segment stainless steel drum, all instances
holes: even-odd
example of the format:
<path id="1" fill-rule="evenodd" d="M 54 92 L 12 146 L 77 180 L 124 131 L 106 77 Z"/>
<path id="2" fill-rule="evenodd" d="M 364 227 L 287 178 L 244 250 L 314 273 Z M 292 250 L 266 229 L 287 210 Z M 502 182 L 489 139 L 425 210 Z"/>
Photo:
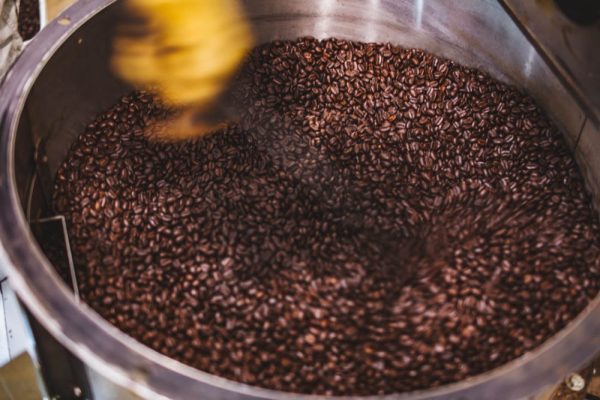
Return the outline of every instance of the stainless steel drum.
<path id="1" fill-rule="evenodd" d="M 107 65 L 116 8 L 112 0 L 80 0 L 33 40 L 7 76 L 0 93 L 0 263 L 7 271 L 18 296 L 33 315 L 60 343 L 85 363 L 95 398 L 185 398 L 194 399 L 287 398 L 294 395 L 247 386 L 199 371 L 168 358 L 144 346 L 113 327 L 85 304 L 80 304 L 49 263 L 33 237 L 29 222 L 37 217 L 51 190 L 52 179 L 71 143 L 89 121 L 130 89 L 113 77 Z M 544 62 L 497 2 L 490 0 L 451 1 L 403 0 L 247 0 L 246 5 L 260 41 L 309 35 L 321 38 L 333 36 L 364 41 L 389 41 L 403 46 L 424 48 L 432 52 L 487 71 L 495 77 L 521 87 L 532 94 L 563 130 L 567 143 L 574 152 L 597 205 L 600 198 L 600 143 L 599 128 L 590 123 Z M 458 383 L 423 391 L 387 396 L 400 399 L 516 399 L 528 396 L 580 366 L 600 348 L 600 299 L 596 299 L 579 317 L 539 348 L 495 370 Z"/>

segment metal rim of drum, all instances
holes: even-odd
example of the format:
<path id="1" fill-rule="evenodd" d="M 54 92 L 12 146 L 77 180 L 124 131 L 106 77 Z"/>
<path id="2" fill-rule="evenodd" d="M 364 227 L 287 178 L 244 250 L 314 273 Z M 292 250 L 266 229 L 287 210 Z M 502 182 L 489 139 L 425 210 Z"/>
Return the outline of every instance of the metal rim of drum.
<path id="1" fill-rule="evenodd" d="M 15 180 L 14 153 L 17 127 L 25 101 L 39 73 L 56 51 L 75 31 L 98 13 L 112 4 L 115 0 L 80 0 L 64 12 L 59 21 L 50 24 L 36 36 L 6 76 L 0 94 L 0 210 L 0 265 L 4 266 L 20 299 L 53 336 L 91 368 L 116 384 L 123 386 L 143 397 L 192 398 L 271 398 L 276 399 L 291 398 L 319 399 L 325 397 L 316 395 L 302 395 L 260 388 L 236 382 L 200 371 L 169 358 L 141 344 L 114 327 L 84 304 L 77 304 L 72 293 L 68 291 L 34 240 L 19 202 Z M 566 374 L 579 367 L 597 351 L 599 345 L 600 317 L 600 297 L 597 297 L 575 320 L 536 349 L 498 368 L 459 382 L 425 390 L 364 398 L 409 399 L 463 399 L 522 398 L 562 379 Z"/>

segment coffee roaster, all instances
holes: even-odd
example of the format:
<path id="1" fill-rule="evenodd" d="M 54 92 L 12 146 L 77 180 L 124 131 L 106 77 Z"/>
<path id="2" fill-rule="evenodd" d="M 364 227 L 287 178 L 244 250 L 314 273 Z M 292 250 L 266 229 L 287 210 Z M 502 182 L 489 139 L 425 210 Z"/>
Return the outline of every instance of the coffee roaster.
<path id="1" fill-rule="evenodd" d="M 0 370 L 5 392 L 16 393 L 24 379 L 10 379 L 17 371 L 32 381 L 26 388 L 39 388 L 30 398 L 44 394 L 51 398 L 135 399 L 177 398 L 186 399 L 288 398 L 296 396 L 235 383 L 191 368 L 159 354 L 121 333 L 79 300 L 69 245 L 69 234 L 63 216 L 51 214 L 49 205 L 54 176 L 76 135 L 97 114 L 132 89 L 117 79 L 109 69 L 112 27 L 118 12 L 114 0 L 80 0 L 35 37 L 4 79 L 0 96 L 0 261 L 9 285 L 2 284 L 5 313 L 12 305 L 9 293 L 15 292 L 24 311 L 9 313 L 26 317 L 15 326 L 13 316 L 6 320 L 11 330 L 5 337 L 27 339 L 9 357 L 27 367 Z M 259 42 L 305 36 L 342 38 L 364 41 L 390 42 L 408 47 L 424 48 L 434 53 L 486 71 L 498 79 L 519 86 L 531 94 L 559 126 L 582 171 L 596 207 L 600 211 L 600 81 L 600 57 L 596 49 L 600 34 L 600 18 L 596 1 L 530 1 L 495 0 L 450 2 L 419 0 L 308 0 L 302 1 L 250 0 L 243 2 Z M 583 395 L 596 369 L 570 376 L 591 362 L 600 348 L 600 298 L 596 299 L 571 323 L 540 347 L 493 371 L 453 384 L 427 390 L 388 396 L 400 399 L 515 399 L 535 397 L 566 379 L 566 390 Z M 63 267 L 58 270 L 49 262 L 41 243 L 50 236 L 61 246 Z M 24 349 L 29 353 L 22 358 L 17 357 Z M 58 274 L 65 273 L 67 285 Z"/>

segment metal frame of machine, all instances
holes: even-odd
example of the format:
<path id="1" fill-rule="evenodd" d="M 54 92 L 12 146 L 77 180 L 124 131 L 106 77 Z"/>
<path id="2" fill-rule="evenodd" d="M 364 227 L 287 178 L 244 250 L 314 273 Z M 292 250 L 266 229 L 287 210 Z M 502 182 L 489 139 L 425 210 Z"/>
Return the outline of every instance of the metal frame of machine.
<path id="1" fill-rule="evenodd" d="M 37 81 L 60 51 L 70 56 L 89 57 L 92 51 L 106 51 L 100 48 L 78 52 L 78 43 L 85 43 L 110 23 L 112 0 L 80 0 L 34 39 L 6 77 L 0 99 L 0 210 L 0 263 L 4 266 L 19 297 L 32 315 L 52 337 L 85 364 L 91 392 L 98 398 L 192 398 L 215 399 L 266 398 L 279 399 L 296 398 L 317 399 L 321 396 L 301 396 L 257 388 L 223 379 L 191 368 L 149 349 L 116 329 L 84 304 L 79 304 L 67 287 L 60 279 L 33 238 L 21 203 L 24 174 L 36 161 L 33 154 L 17 151 L 17 147 L 33 148 L 35 136 L 42 136 L 44 127 L 38 125 L 31 136 L 17 134 L 22 122 L 36 111 L 35 105 L 26 111 L 28 98 Z M 318 37 L 339 36 L 353 38 L 357 24 L 362 24 L 364 40 L 390 40 L 401 34 L 407 45 L 430 44 L 434 52 L 463 61 L 465 50 L 452 46 L 452 41 L 467 33 L 450 35 L 445 13 L 426 8 L 423 1 L 364 0 L 283 2 L 275 0 L 254 0 L 248 14 L 258 27 L 258 36 L 263 40 L 308 32 Z M 521 398 L 561 379 L 569 372 L 581 366 L 600 348 L 600 297 L 563 330 L 535 350 L 497 369 L 461 382 L 424 391 L 383 396 L 390 399 L 465 399 Z M 600 144 L 592 135 L 598 134 L 596 126 L 586 123 L 585 115 L 553 76 L 548 68 L 498 4 L 488 1 L 452 2 L 451 7 L 459 9 L 469 17 L 473 29 L 496 31 L 519 48 L 515 54 L 506 49 L 486 65 L 478 65 L 480 60 L 471 59 L 471 65 L 492 69 L 491 73 L 508 80 L 518 75 L 517 83 L 527 87 L 527 80 L 534 73 L 542 85 L 528 88 L 557 119 L 567 135 L 566 140 L 574 150 L 595 197 L 599 200 L 600 166 L 589 163 L 585 151 Z M 500 58 L 511 53 L 524 69 L 515 72 Z M 450 36 L 438 43 L 418 34 L 429 30 Z M 413 30 L 406 29 L 394 16 L 411 15 Z M 479 15 L 488 11 L 493 19 L 482 21 Z M 484 51 L 488 43 L 482 43 L 470 51 Z M 465 40 L 472 39 L 478 32 L 472 31 Z M 552 96 L 542 98 L 546 91 L 551 91 Z"/>

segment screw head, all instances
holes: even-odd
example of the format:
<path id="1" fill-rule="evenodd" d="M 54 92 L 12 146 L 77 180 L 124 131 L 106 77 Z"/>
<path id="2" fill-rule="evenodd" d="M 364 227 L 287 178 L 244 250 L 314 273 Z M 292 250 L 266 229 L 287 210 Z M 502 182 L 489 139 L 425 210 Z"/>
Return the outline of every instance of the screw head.
<path id="1" fill-rule="evenodd" d="M 576 373 L 572 373 L 566 378 L 565 383 L 568 388 L 572 391 L 578 392 L 584 389 L 586 383 L 584 378 L 580 375 Z"/>

